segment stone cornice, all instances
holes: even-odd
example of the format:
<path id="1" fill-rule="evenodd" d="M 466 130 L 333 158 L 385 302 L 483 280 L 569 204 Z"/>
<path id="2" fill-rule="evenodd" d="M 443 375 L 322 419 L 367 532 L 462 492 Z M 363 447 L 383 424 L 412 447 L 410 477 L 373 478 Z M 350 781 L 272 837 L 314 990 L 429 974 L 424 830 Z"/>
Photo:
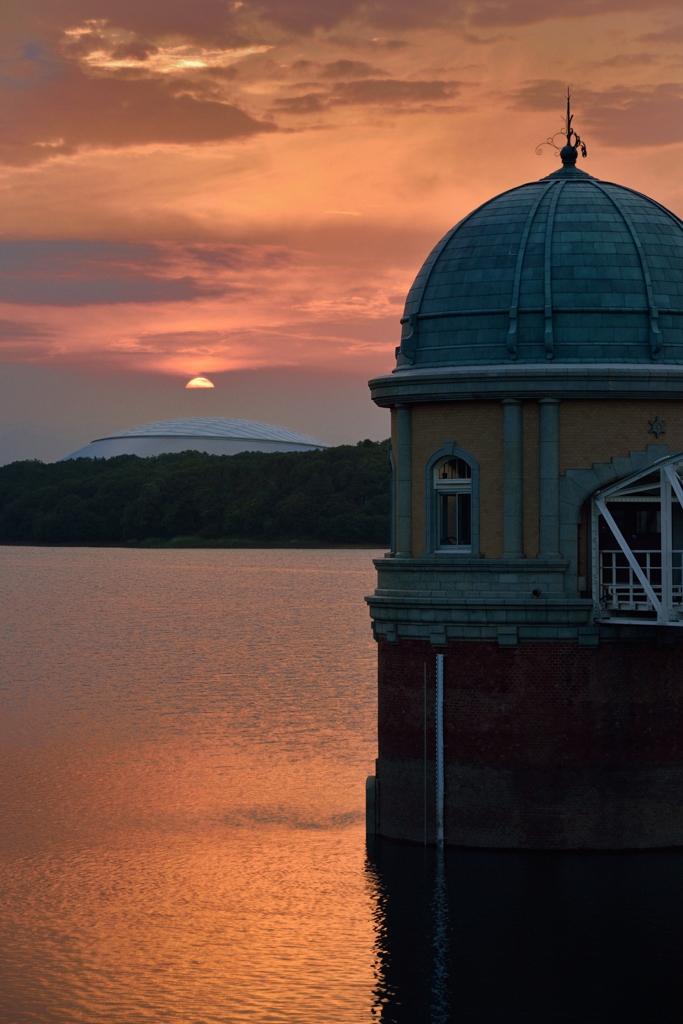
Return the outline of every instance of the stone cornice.
<path id="1" fill-rule="evenodd" d="M 380 406 L 442 401 L 500 400 L 507 398 L 530 399 L 553 397 L 560 399 L 680 399 L 683 395 L 683 364 L 532 364 L 516 363 L 485 366 L 465 366 L 401 370 L 369 381 L 372 399 Z"/>
<path id="2" fill-rule="evenodd" d="M 533 558 L 511 559 L 499 559 L 473 558 L 466 555 L 444 555 L 438 554 L 410 558 L 386 557 L 372 560 L 379 572 L 404 572 L 421 573 L 425 572 L 468 573 L 526 573 L 535 574 L 542 572 L 564 573 L 570 562 L 560 559 Z"/>
<path id="3" fill-rule="evenodd" d="M 385 595 L 380 591 L 372 595 L 366 595 L 365 600 L 372 610 L 384 608 L 397 610 L 415 608 L 431 611 L 438 609 L 457 609 L 489 611 L 496 608 L 505 609 L 527 610 L 543 614 L 550 609 L 559 610 L 580 610 L 588 613 L 593 611 L 593 601 L 587 598 L 567 598 L 560 594 L 544 598 L 528 598 L 521 595 L 507 595 L 499 594 L 470 596 L 463 594 L 448 594 L 433 596 L 416 595 L 409 593 Z"/>

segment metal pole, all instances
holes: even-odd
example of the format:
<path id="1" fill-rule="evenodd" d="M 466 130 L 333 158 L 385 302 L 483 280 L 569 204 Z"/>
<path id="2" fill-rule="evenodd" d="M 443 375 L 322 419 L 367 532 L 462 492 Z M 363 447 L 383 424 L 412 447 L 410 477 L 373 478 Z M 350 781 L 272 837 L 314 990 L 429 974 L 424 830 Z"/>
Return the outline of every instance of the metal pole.
<path id="1" fill-rule="evenodd" d="M 444 744 L 443 721 L 444 681 L 444 654 L 437 654 L 436 659 L 436 836 L 437 848 L 443 847 L 444 843 Z"/>
<path id="2" fill-rule="evenodd" d="M 423 745 L 424 749 L 423 776 L 423 844 L 426 848 L 427 842 L 427 665 L 425 661 L 424 668 L 423 707 L 424 722 L 423 723 Z"/>
<path id="3" fill-rule="evenodd" d="M 672 584 L 673 586 L 672 521 L 672 497 L 670 479 L 663 468 L 660 472 L 660 527 L 661 557 L 661 587 L 662 617 L 664 621 L 676 620 L 678 616 L 674 614 Z"/>

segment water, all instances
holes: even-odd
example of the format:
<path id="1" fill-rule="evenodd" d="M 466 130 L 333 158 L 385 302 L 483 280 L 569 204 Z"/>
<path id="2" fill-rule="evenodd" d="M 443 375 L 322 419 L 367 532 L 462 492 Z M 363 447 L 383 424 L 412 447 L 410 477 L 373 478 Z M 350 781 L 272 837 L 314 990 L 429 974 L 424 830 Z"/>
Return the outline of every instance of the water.
<path id="1" fill-rule="evenodd" d="M 214 551 L 0 548 L 0 1021 L 4 1024 L 139 1022 L 306 1024 L 447 1024 L 627 1024 L 680 1022 L 683 1015 L 683 860 L 679 851 L 595 855 L 449 851 L 442 860 L 431 850 L 380 842 L 365 850 L 363 785 L 375 758 L 375 650 L 362 597 L 373 588 L 372 551 Z"/>
<path id="2" fill-rule="evenodd" d="M 372 551 L 130 551 L 99 549 L 0 548 L 2 588 L 2 828 L 0 838 L 4 1021 L 370 1021 L 374 954 L 371 892 L 364 866 L 364 780 L 374 762 L 374 646 L 362 597 L 372 586 Z"/>

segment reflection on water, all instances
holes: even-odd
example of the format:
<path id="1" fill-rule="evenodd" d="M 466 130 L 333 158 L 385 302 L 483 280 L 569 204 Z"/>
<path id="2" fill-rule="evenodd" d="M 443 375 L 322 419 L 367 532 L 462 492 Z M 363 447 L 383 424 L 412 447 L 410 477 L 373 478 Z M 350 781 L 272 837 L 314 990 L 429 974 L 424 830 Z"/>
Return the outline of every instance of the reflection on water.
<path id="1" fill-rule="evenodd" d="M 358 1022 L 372 1019 L 373 955 L 372 897 L 364 870 L 364 782 L 375 758 L 376 654 L 362 597 L 372 588 L 372 551 L 154 551 L 0 548 L 0 1022 L 122 1022 Z"/>
<path id="2" fill-rule="evenodd" d="M 442 856 L 437 851 L 379 840 L 368 845 L 368 873 L 377 892 L 377 1019 L 386 1024 L 413 1024 L 417 1021 L 474 1024 L 678 1024 L 683 1018 L 683 851 L 600 853 L 539 853 L 500 851 L 448 850 Z"/>
<path id="3" fill-rule="evenodd" d="M 376 750 L 375 653 L 362 596 L 373 588 L 372 551 L 148 551 L 0 548 L 0 1024 L 81 1024 L 157 1022 L 240 1024 L 446 1024 L 680 1024 L 683 1007 L 683 852 L 590 855 L 437 851 L 379 841 L 366 854 L 363 798 Z"/>

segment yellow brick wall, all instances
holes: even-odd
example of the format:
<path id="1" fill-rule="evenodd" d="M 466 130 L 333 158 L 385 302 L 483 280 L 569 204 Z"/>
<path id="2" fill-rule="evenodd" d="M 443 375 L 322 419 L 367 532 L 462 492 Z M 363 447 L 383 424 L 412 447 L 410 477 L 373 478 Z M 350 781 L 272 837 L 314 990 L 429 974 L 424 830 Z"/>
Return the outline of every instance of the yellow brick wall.
<path id="1" fill-rule="evenodd" d="M 480 549 L 488 557 L 499 557 L 502 553 L 502 409 L 500 402 L 485 402 L 420 403 L 412 406 L 413 493 L 413 553 L 416 557 L 424 552 L 425 540 L 425 466 L 430 457 L 448 441 L 453 441 L 476 458 L 480 466 Z"/>
<path id="2" fill-rule="evenodd" d="M 452 441 L 472 454 L 480 464 L 480 550 L 489 558 L 501 557 L 503 550 L 503 515 L 502 407 L 499 401 L 418 403 L 412 406 L 413 475 L 413 555 L 418 556 L 424 552 L 425 530 L 425 466 L 430 457 L 447 441 Z M 613 456 L 627 456 L 630 451 L 643 450 L 650 444 L 668 445 L 669 451 L 683 451 L 683 401 L 568 401 L 560 404 L 560 474 L 571 468 L 589 468 L 596 462 L 608 463 Z M 536 400 L 524 402 L 524 550 L 527 557 L 534 558 L 538 552 L 539 482 L 538 478 L 539 408 Z M 649 431 L 650 421 L 657 416 L 666 422 L 666 431 L 658 440 Z M 391 420 L 392 447 L 397 460 L 397 413 L 392 409 Z"/>
<path id="3" fill-rule="evenodd" d="M 641 451 L 651 444 L 668 445 L 670 452 L 683 451 L 683 401 L 634 401 L 630 400 L 574 401 L 562 401 L 560 408 L 560 474 L 571 468 L 590 468 L 593 463 L 608 463 L 614 456 L 627 456 L 630 451 Z M 649 421 L 658 416 L 666 422 L 666 432 L 657 439 L 650 431 Z"/>

